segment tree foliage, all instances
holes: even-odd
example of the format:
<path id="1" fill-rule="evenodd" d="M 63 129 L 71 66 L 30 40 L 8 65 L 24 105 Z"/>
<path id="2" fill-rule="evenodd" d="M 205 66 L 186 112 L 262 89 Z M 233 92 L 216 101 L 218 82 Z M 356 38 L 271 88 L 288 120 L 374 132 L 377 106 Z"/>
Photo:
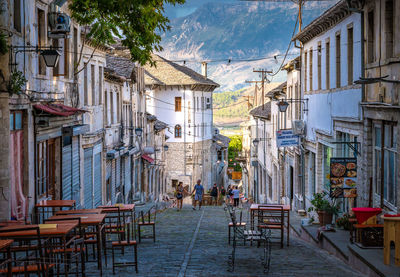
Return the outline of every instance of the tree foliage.
<path id="1" fill-rule="evenodd" d="M 73 0 L 69 6 L 72 16 L 81 26 L 91 26 L 86 38 L 93 40 L 92 41 L 97 44 L 110 45 L 115 43 L 117 39 L 121 39 L 122 45 L 127 47 L 130 51 L 132 60 L 137 61 L 143 65 L 148 62 L 154 63 L 151 59 L 152 50 L 161 51 L 161 36 L 156 32 L 164 32 L 170 28 L 169 24 L 169 20 L 164 14 L 164 4 L 183 4 L 186 0 Z"/>
<path id="2" fill-rule="evenodd" d="M 229 144 L 228 151 L 228 163 L 229 167 L 233 167 L 235 171 L 241 171 L 241 168 L 239 162 L 236 161 L 238 154 L 242 149 L 242 137 L 238 135 L 234 136 L 229 137 L 231 140 Z"/>

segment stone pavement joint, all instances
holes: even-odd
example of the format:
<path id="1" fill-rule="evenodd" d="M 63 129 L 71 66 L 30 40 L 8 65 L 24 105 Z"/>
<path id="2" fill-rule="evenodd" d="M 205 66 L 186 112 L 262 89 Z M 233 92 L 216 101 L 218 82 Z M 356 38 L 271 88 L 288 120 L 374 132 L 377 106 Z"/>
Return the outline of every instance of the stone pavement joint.
<path id="1" fill-rule="evenodd" d="M 184 262 L 182 264 L 181 269 L 178 275 L 178 277 L 182 277 L 185 276 L 186 269 L 189 262 L 192 251 L 198 234 L 202 219 L 204 215 L 204 210 L 203 208 L 201 216 L 198 222 L 196 229 L 194 233 L 190 244 L 188 249 L 185 254 Z"/>

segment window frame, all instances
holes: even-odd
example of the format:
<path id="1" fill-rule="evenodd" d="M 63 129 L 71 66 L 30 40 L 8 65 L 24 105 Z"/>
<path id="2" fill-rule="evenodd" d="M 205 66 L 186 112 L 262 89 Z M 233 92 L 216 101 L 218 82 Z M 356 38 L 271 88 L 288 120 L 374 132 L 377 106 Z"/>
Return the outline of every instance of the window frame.
<path id="1" fill-rule="evenodd" d="M 174 137 L 177 138 L 181 138 L 182 136 L 182 129 L 181 125 L 177 124 L 176 126 L 175 124 L 174 131 Z"/>
<path id="2" fill-rule="evenodd" d="M 178 96 L 180 97 L 175 97 L 175 112 L 181 112 L 182 110 L 182 97 Z"/>

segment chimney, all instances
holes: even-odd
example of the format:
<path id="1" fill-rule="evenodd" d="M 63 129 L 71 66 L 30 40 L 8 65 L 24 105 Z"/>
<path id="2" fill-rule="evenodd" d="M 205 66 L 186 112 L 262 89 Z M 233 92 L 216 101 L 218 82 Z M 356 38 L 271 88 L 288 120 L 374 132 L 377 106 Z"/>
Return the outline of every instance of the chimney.
<path id="1" fill-rule="evenodd" d="M 203 76 L 207 78 L 207 62 L 202 62 L 201 73 Z"/>

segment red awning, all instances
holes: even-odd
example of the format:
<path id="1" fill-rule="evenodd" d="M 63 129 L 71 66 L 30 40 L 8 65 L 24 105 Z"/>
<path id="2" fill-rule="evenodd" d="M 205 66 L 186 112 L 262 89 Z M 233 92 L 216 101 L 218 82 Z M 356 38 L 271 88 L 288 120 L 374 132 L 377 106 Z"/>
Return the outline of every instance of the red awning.
<path id="1" fill-rule="evenodd" d="M 154 159 L 153 159 L 149 156 L 147 154 L 143 154 L 141 157 L 145 160 L 149 162 L 149 163 L 153 163 L 154 161 Z"/>
<path id="2" fill-rule="evenodd" d="M 48 114 L 62 116 L 70 116 L 75 114 L 78 113 L 87 112 L 84 110 L 75 108 L 61 104 L 50 103 L 46 104 L 36 104 L 32 106 L 37 110 L 39 110 Z"/>

